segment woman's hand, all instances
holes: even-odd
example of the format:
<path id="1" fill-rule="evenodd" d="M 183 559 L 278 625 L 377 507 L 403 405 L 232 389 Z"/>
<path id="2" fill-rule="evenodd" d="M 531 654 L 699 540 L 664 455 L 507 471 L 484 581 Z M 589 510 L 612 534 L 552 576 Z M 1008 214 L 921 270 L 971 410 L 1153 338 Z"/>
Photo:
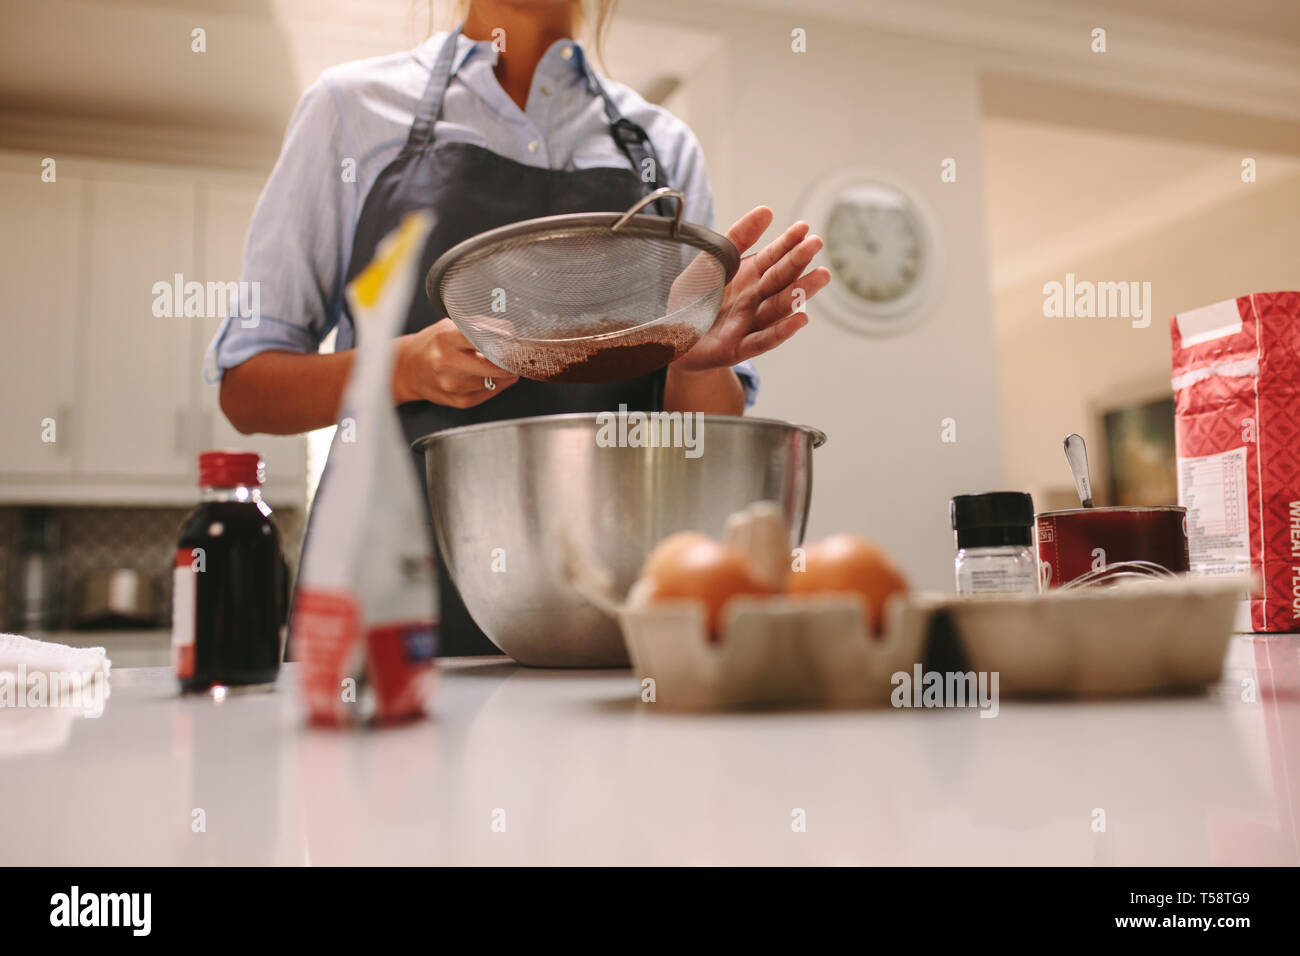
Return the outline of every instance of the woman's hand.
<path id="1" fill-rule="evenodd" d="M 757 253 L 742 258 L 738 272 L 726 286 L 717 320 L 702 339 L 671 366 L 689 372 L 730 366 L 769 351 L 790 338 L 807 323 L 807 315 L 795 309 L 797 295 L 803 295 L 799 307 L 829 283 L 830 271 L 823 267 L 804 272 L 823 244 L 821 237 L 808 235 L 809 225 L 802 221 L 794 223 L 779 237 Z M 758 207 L 743 216 L 727 233 L 742 255 L 757 241 L 775 217 L 768 207 Z"/>
<path id="2" fill-rule="evenodd" d="M 395 404 L 419 400 L 462 409 L 478 405 L 515 383 L 519 377 L 496 366 L 482 356 L 448 317 L 417 332 L 399 337 L 393 377 L 393 396 Z M 487 388 L 489 378 L 494 388 Z"/>

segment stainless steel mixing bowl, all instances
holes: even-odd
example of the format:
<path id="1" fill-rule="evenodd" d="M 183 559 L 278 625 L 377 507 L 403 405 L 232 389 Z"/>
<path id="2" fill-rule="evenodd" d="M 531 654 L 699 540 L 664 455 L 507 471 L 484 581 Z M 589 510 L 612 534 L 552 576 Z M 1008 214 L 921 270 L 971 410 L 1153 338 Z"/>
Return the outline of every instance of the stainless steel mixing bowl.
<path id="1" fill-rule="evenodd" d="M 689 529 L 721 536 L 728 515 L 760 499 L 777 502 L 784 513 L 793 547 L 803 539 L 812 487 L 812 451 L 826 440 L 818 430 L 772 420 L 704 414 L 698 430 L 698 453 L 668 444 L 673 440 L 690 441 L 690 432 L 646 431 L 661 436 L 658 447 L 635 447 L 636 431 L 625 432 L 625 441 L 618 445 L 617 415 L 581 413 L 500 421 L 445 430 L 418 439 L 413 446 L 424 453 L 428 496 L 441 554 L 472 618 L 500 649 L 524 665 L 558 667 L 625 666 L 628 661 L 617 622 L 580 597 L 564 579 L 560 534 L 613 572 L 620 594 L 629 589 L 646 555 L 666 534 Z"/>

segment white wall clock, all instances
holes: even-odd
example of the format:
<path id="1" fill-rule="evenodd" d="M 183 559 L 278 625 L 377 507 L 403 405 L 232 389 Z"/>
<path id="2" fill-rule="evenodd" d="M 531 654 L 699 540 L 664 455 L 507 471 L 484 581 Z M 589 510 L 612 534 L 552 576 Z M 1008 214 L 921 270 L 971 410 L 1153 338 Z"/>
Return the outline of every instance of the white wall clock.
<path id="1" fill-rule="evenodd" d="M 916 191 L 893 177 L 876 170 L 858 167 L 831 172 L 806 193 L 801 213 L 826 243 L 820 259 L 832 272 L 832 283 L 816 300 L 835 321 L 855 331 L 876 335 L 893 335 L 915 326 L 928 316 L 940 291 L 945 270 L 936 219 Z"/>

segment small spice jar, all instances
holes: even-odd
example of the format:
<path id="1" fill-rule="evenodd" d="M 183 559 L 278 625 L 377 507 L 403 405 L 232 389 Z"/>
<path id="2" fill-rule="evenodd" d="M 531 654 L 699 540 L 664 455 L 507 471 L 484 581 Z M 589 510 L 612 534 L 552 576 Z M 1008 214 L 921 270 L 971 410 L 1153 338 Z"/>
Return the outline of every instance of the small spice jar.
<path id="1" fill-rule="evenodd" d="M 950 515 L 957 548 L 955 567 L 957 593 L 965 595 L 976 594 L 1037 592 L 1039 587 L 1037 563 L 1033 547 L 1034 510 L 1030 494 L 1017 492 L 992 492 L 957 496 L 950 501 Z"/>
<path id="2" fill-rule="evenodd" d="M 173 563 L 173 652 L 175 668 L 182 691 L 202 691 L 221 686 L 271 685 L 276 679 L 283 647 L 282 639 L 287 607 L 287 570 L 278 533 L 270 518 L 271 510 L 261 497 L 262 467 L 258 454 L 238 451 L 208 451 L 199 456 L 200 504 L 185 518 Z"/>

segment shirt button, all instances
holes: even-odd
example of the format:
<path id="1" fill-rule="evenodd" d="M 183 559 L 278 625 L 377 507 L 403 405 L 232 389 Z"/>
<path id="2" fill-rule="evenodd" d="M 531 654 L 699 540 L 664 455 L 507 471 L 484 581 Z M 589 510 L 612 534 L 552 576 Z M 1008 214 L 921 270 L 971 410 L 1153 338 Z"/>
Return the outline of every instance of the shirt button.
<path id="1" fill-rule="evenodd" d="M 527 143 L 527 148 L 530 153 L 534 153 L 538 150 L 539 144 L 538 140 L 534 140 Z"/>
<path id="2" fill-rule="evenodd" d="M 551 96 L 552 90 L 548 85 L 543 85 L 540 89 L 541 93 L 546 96 Z"/>
<path id="3" fill-rule="evenodd" d="M 571 59 L 573 55 L 573 48 L 570 46 L 564 46 L 560 52 L 560 56 L 565 60 Z"/>

